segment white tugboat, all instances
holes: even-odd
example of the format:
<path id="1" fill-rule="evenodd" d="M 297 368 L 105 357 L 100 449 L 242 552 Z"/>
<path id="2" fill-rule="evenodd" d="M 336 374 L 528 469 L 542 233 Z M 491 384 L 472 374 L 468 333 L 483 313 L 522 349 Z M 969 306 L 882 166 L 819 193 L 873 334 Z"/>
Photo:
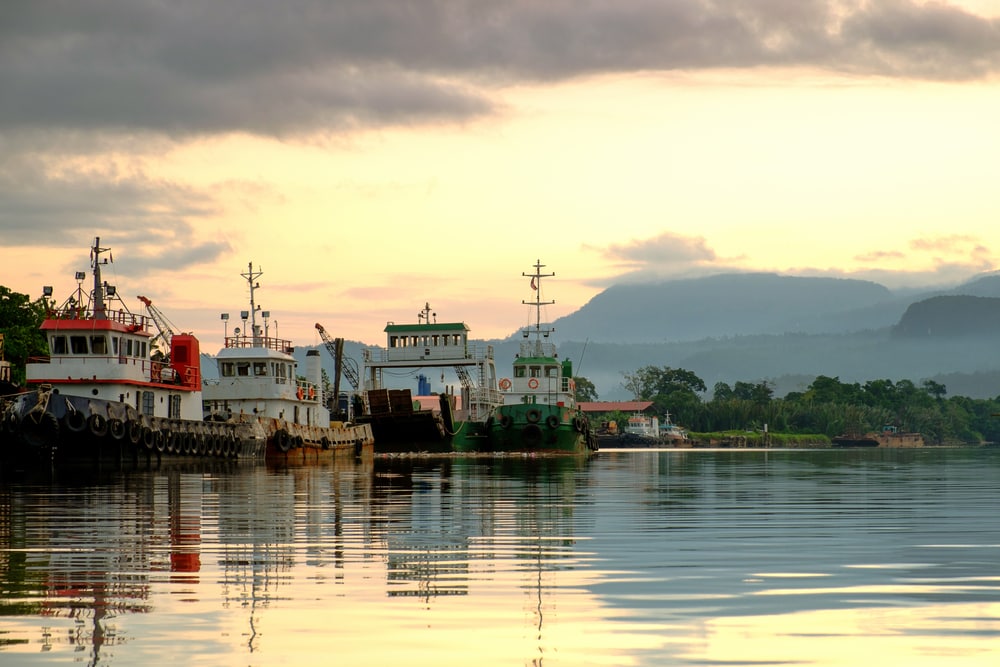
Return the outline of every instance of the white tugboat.
<path id="1" fill-rule="evenodd" d="M 166 457 L 263 458 L 264 449 L 263 430 L 253 425 L 203 422 L 199 342 L 193 335 L 172 332 L 148 299 L 141 297 L 150 314 L 133 314 L 118 296 L 116 287 L 101 280 L 101 268 L 109 262 L 111 249 L 101 247 L 99 236 L 91 249 L 92 290 L 84 290 L 86 272 L 76 272 L 77 288 L 60 306 L 51 301 L 41 326 L 49 347 L 49 357 L 29 360 L 25 367 L 29 391 L 14 398 L 3 413 L 0 460 L 54 464 L 65 461 L 111 459 L 121 462 Z M 160 338 L 168 347 L 169 355 L 156 348 Z M 44 288 L 46 300 L 51 296 L 52 288 Z"/>
<path id="2" fill-rule="evenodd" d="M 255 300 L 255 290 L 259 288 L 257 279 L 264 273 L 249 263 L 247 272 L 240 274 L 249 284 L 250 310 L 240 312 L 244 328 L 237 327 L 231 336 L 226 333 L 223 347 L 216 356 L 218 379 L 205 382 L 203 389 L 204 413 L 206 421 L 233 424 L 255 424 L 263 430 L 267 444 L 265 457 L 268 462 L 302 464 L 319 462 L 341 456 L 369 456 L 373 454 L 374 439 L 370 425 L 331 422 L 323 387 L 321 361 L 318 350 L 308 351 L 304 378 L 299 376 L 291 341 L 269 335 L 268 311 L 261 311 Z M 258 315 L 264 323 L 258 323 Z"/>

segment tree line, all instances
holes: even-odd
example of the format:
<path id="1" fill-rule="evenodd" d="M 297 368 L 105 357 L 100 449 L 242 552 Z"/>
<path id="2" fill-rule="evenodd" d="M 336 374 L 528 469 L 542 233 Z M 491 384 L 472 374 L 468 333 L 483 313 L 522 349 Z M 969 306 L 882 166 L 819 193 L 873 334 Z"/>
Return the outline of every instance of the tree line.
<path id="1" fill-rule="evenodd" d="M 766 381 L 738 381 L 731 385 L 724 382 L 716 383 L 710 394 L 703 380 L 691 371 L 668 367 L 646 366 L 624 375 L 623 385 L 637 400 L 652 401 L 652 410 L 662 420 L 667 417 L 691 431 L 700 433 L 767 429 L 773 433 L 840 435 L 877 431 L 890 424 L 903 431 L 920 432 L 928 443 L 937 444 L 1000 442 L 1000 396 L 990 399 L 975 399 L 959 396 L 948 397 L 945 385 L 928 379 L 918 384 L 908 380 L 875 379 L 862 383 L 841 382 L 839 377 L 817 376 L 805 390 L 789 393 L 783 397 L 775 397 L 772 386 Z M 592 393 L 580 400 L 596 399 Z M 578 379 L 577 385 L 592 388 Z"/>

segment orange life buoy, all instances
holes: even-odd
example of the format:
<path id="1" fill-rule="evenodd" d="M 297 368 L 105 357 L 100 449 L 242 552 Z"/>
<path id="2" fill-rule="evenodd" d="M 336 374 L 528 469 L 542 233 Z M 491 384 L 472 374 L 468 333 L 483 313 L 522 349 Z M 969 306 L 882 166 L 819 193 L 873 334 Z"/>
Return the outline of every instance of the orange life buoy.
<path id="1" fill-rule="evenodd" d="M 301 386 L 299 386 L 296 391 L 296 395 L 299 400 L 302 400 L 304 395 L 303 390 Z"/>
<path id="2" fill-rule="evenodd" d="M 502 378 L 499 383 L 499 388 L 505 391 L 511 388 L 511 381 L 507 378 Z"/>
<path id="3" fill-rule="evenodd" d="M 533 389 L 537 389 L 539 387 L 539 383 L 538 379 L 534 378 L 531 378 L 528 382 L 528 384 L 529 388 Z"/>
<path id="4" fill-rule="evenodd" d="M 308 392 L 308 396 L 311 401 L 315 398 L 315 388 L 311 386 L 310 385 Z"/>

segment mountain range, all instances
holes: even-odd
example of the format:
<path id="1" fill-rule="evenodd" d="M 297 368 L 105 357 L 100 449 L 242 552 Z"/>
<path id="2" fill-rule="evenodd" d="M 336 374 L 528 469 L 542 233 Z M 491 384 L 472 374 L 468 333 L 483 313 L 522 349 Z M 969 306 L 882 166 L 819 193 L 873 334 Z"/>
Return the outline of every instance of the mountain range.
<path id="1" fill-rule="evenodd" d="M 561 357 L 574 361 L 574 373 L 593 382 L 602 401 L 632 399 L 623 386 L 624 375 L 645 366 L 684 368 L 701 377 L 710 391 L 717 382 L 770 382 L 776 397 L 805 389 L 818 374 L 838 378 L 842 382 L 864 382 L 877 379 L 935 381 L 945 385 L 948 394 L 990 399 L 1000 394 L 1000 275 L 988 274 L 949 289 L 893 290 L 875 282 L 850 279 L 787 276 L 770 273 L 735 273 L 646 284 L 620 284 L 605 289 L 580 309 L 551 323 Z M 485 341 L 494 347 L 499 375 L 506 376 L 521 336 L 516 332 L 506 339 Z M 364 344 L 347 341 L 344 352 L 360 362 Z M 443 389 L 435 384 L 457 385 L 455 377 L 431 378 L 433 391 Z M 416 378 L 401 378 L 399 388 L 416 389 Z M 333 360 L 322 350 L 323 364 L 332 374 Z M 295 350 L 301 365 L 308 347 Z M 474 336 L 475 322 L 468 323 Z"/>

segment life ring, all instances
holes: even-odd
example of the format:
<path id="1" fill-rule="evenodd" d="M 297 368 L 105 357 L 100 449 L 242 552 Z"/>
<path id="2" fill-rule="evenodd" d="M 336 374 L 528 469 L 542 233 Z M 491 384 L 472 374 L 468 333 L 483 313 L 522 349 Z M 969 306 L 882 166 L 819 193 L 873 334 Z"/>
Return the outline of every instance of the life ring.
<path id="1" fill-rule="evenodd" d="M 108 423 L 108 428 L 110 437 L 115 440 L 121 440 L 125 438 L 127 434 L 127 430 L 124 422 L 120 419 L 116 418 L 111 418 Z"/>
<path id="2" fill-rule="evenodd" d="M 296 448 L 302 448 L 304 445 L 304 437 L 299 435 L 294 436 L 293 445 Z"/>
<path id="3" fill-rule="evenodd" d="M 291 439 L 287 431 L 280 429 L 274 433 L 274 442 L 278 450 L 283 453 L 288 452 L 291 447 Z"/>
<path id="4" fill-rule="evenodd" d="M 107 434 L 108 428 L 107 419 L 98 413 L 93 413 L 88 418 L 88 425 L 91 433 L 97 437 L 103 437 Z"/>
<path id="5" fill-rule="evenodd" d="M 131 444 L 136 445 L 140 442 L 142 434 L 142 424 L 137 420 L 129 420 L 126 424 L 128 438 Z"/>
<path id="6" fill-rule="evenodd" d="M 68 431 L 76 433 L 83 432 L 87 427 L 87 420 L 83 412 L 75 409 L 67 412 L 64 418 L 64 424 Z"/>
<path id="7" fill-rule="evenodd" d="M 299 400 L 302 400 L 304 395 L 303 388 L 299 386 L 296 391 L 296 395 Z"/>
<path id="8" fill-rule="evenodd" d="M 536 408 L 531 408 L 526 413 L 526 418 L 529 423 L 536 423 L 540 420 L 541 416 L 541 412 Z"/>
<path id="9" fill-rule="evenodd" d="M 573 418 L 573 426 L 576 431 L 580 433 L 584 433 L 585 424 L 585 420 L 581 417 L 578 416 Z"/>
<path id="10" fill-rule="evenodd" d="M 504 378 L 499 381 L 499 388 L 504 391 L 510 390 L 511 385 L 511 380 L 507 378 Z"/>
<path id="11" fill-rule="evenodd" d="M 308 390 L 308 396 L 309 400 L 314 400 L 315 398 L 315 388 L 311 386 L 310 386 Z"/>
<path id="12" fill-rule="evenodd" d="M 507 414 L 502 414 L 499 420 L 500 426 L 504 429 L 509 429 L 512 425 L 513 420 L 512 420 L 511 416 Z"/>
<path id="13" fill-rule="evenodd" d="M 153 450 L 156 444 L 155 440 L 156 440 L 153 429 L 143 426 L 142 429 L 141 441 L 146 450 Z"/>
<path id="14" fill-rule="evenodd" d="M 531 389 L 537 389 L 539 386 L 539 382 L 537 378 L 531 378 L 528 382 L 528 387 Z"/>
<path id="15" fill-rule="evenodd" d="M 561 421 L 558 415 L 554 414 L 550 414 L 546 419 L 546 425 L 551 429 L 555 429 L 559 427 Z"/>
<path id="16" fill-rule="evenodd" d="M 570 391 L 574 391 L 575 393 L 576 385 L 575 380 L 571 378 L 568 381 L 568 387 Z"/>

